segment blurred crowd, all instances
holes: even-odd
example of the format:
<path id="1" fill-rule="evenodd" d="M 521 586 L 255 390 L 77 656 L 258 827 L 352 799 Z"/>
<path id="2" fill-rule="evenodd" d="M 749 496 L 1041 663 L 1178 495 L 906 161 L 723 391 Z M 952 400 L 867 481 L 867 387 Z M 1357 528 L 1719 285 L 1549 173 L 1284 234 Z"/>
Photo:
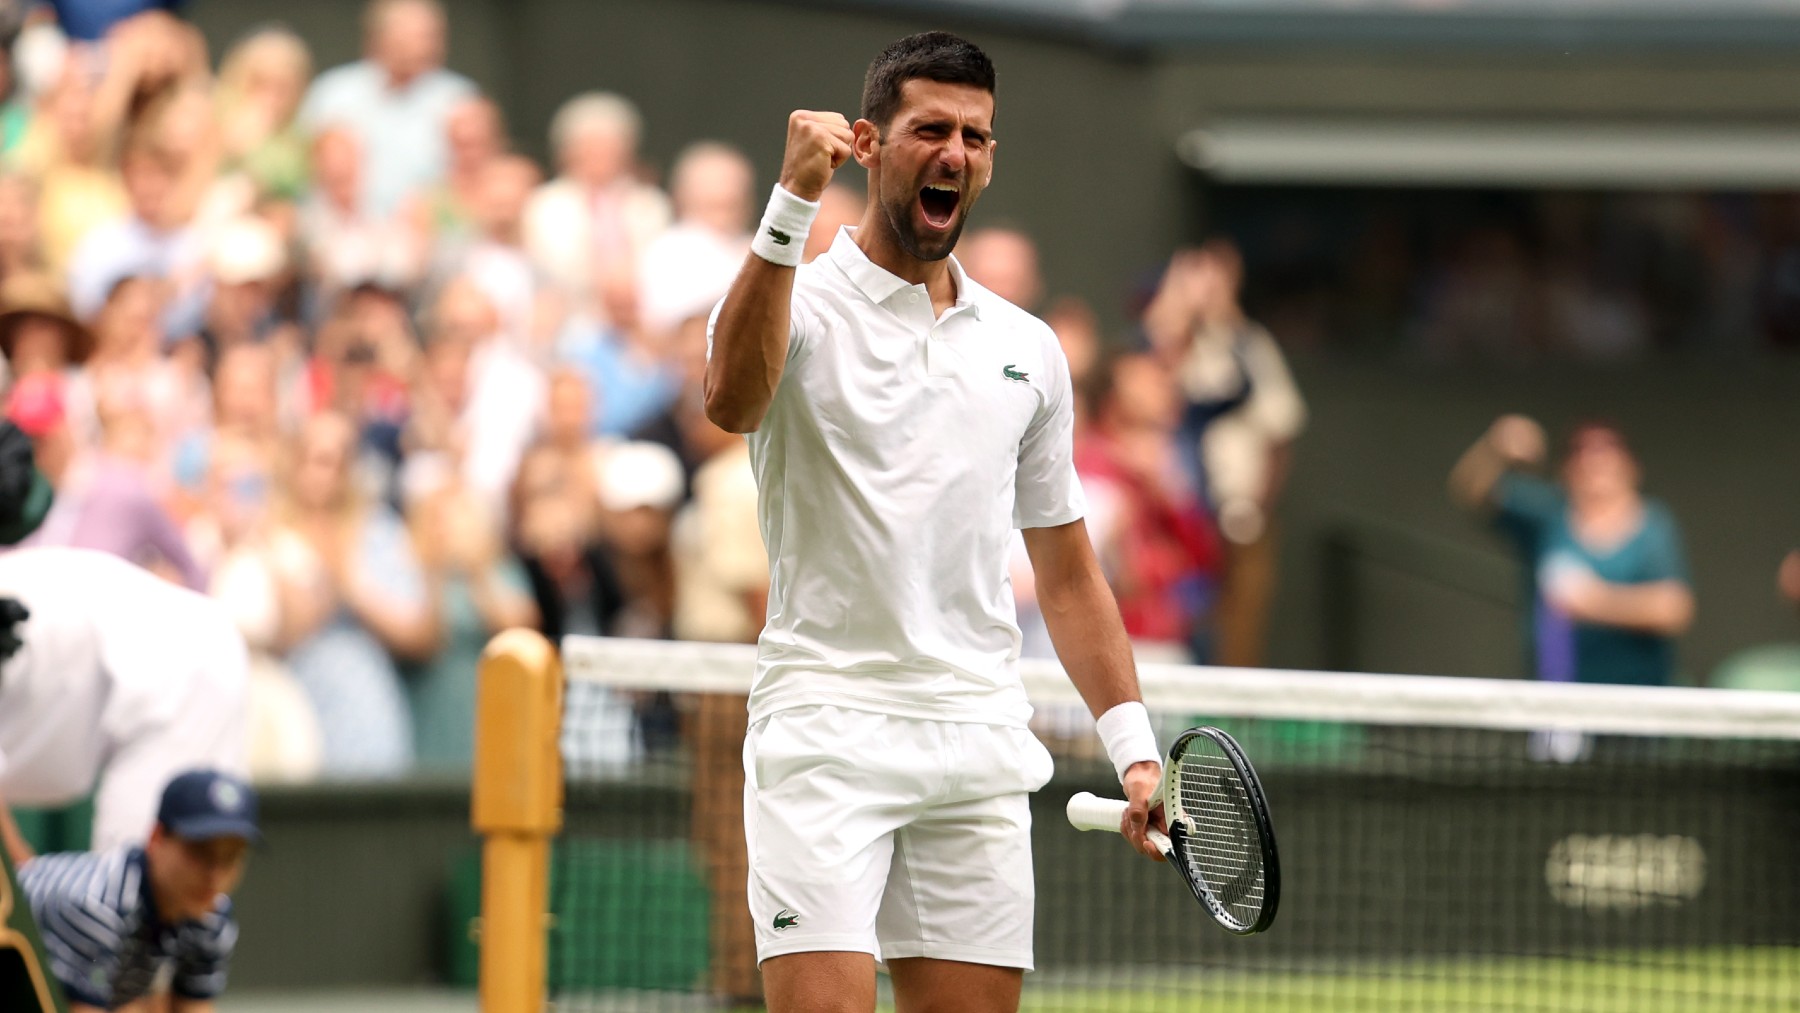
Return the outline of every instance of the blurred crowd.
<path id="1" fill-rule="evenodd" d="M 261 28 L 213 57 L 194 26 L 150 5 L 55 5 L 15 19 L 0 55 L 0 348 L 6 359 L 4 412 L 30 435 L 58 500 L 33 543 L 108 550 L 227 603 L 254 651 L 254 769 L 264 778 L 373 777 L 468 769 L 476 656 L 491 633 L 516 624 L 565 633 L 751 641 L 762 624 L 767 576 L 745 443 L 707 422 L 699 406 L 707 316 L 743 261 L 759 200 L 753 166 L 731 146 L 699 140 L 659 174 L 638 157 L 639 111 L 620 94 L 571 96 L 550 122 L 548 167 L 522 155 L 497 103 L 444 65 L 449 27 L 435 0 L 374 0 L 365 8 L 365 58 L 320 71 L 303 39 L 282 27 Z M 1273 342 L 1236 309 L 1239 261 L 1223 243 L 1178 257 L 1149 306 L 1140 350 L 1112 359 L 1092 309 L 1074 298 L 1046 300 L 1030 237 L 1008 226 L 968 233 L 958 251 L 972 276 L 1054 324 L 1083 392 L 1079 459 L 1095 507 L 1090 523 L 1135 638 L 1170 657 L 1257 661 L 1272 558 L 1270 506 L 1304 411 Z M 623 758 L 678 724 L 666 700 L 618 700 L 620 734 L 583 748 Z M 862 194 L 834 186 L 807 247 L 810 258 L 861 216 Z M 1029 652 L 1047 653 L 1021 551 L 1018 578 Z"/>

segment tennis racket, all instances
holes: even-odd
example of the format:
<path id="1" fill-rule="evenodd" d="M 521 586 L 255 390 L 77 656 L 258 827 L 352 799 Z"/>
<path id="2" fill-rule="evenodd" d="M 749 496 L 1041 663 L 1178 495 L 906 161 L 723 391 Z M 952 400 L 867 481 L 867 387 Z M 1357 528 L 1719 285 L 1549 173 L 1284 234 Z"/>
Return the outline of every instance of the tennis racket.
<path id="1" fill-rule="evenodd" d="M 1261 784 L 1238 744 L 1224 730 L 1199 726 L 1182 733 L 1169 750 L 1160 800 L 1169 832 L 1150 829 L 1148 835 L 1211 916 L 1227 931 L 1243 935 L 1264 931 L 1274 922 L 1279 896 L 1279 868 L 1274 834 Z M 1119 832 L 1127 802 L 1082 792 L 1069 798 L 1067 817 L 1075 829 Z"/>

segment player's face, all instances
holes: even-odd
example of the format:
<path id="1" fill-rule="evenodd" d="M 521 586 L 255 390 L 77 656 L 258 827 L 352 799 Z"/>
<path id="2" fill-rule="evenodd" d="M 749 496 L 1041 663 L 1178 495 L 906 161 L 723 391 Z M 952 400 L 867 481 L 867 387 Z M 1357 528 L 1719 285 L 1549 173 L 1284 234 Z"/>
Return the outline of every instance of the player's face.
<path id="1" fill-rule="evenodd" d="M 249 843 L 242 838 L 224 837 L 201 841 L 184 840 L 165 833 L 158 827 L 146 847 L 155 897 L 161 917 L 171 921 L 195 920 L 216 910 L 220 899 L 234 891 L 241 880 L 249 852 Z"/>
<path id="2" fill-rule="evenodd" d="M 991 179 L 995 144 L 992 134 L 994 95 L 975 86 L 914 79 L 903 83 L 901 107 L 881 135 L 870 174 L 878 208 L 901 248 L 911 257 L 928 261 L 942 260 L 954 249 L 970 210 Z"/>

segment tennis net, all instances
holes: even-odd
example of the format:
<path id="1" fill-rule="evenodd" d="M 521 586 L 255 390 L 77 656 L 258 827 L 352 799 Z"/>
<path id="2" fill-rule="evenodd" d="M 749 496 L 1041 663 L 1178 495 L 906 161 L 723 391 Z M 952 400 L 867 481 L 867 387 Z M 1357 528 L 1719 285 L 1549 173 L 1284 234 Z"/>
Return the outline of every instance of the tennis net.
<path id="1" fill-rule="evenodd" d="M 1082 789 L 1116 796 L 1117 786 L 1066 679 L 1054 664 L 1026 662 L 1022 670 L 1058 774 L 1034 799 L 1037 972 L 1026 976 L 1025 1010 L 1262 1013 L 1332 1011 L 1765 1011 L 1800 1009 L 1800 695 L 1718 690 L 1592 686 L 1449 678 L 1143 666 L 1140 679 L 1164 743 L 1189 724 L 1216 724 L 1240 740 L 1265 783 L 1282 857 L 1281 915 L 1266 934 L 1238 938 L 1219 931 L 1167 870 L 1135 856 L 1113 835 L 1076 833 L 1061 816 L 1067 796 Z M 720 1009 L 756 993 L 740 846 L 742 707 L 754 659 L 749 647 L 574 638 L 564 642 L 566 818 L 553 858 L 550 990 L 560 1011 Z"/>

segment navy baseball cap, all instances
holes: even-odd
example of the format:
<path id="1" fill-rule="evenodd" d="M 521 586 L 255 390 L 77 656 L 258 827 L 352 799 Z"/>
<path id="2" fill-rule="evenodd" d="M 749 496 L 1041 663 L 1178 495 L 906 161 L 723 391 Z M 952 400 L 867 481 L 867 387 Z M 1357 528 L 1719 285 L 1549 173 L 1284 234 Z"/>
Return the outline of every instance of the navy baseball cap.
<path id="1" fill-rule="evenodd" d="M 257 797 L 253 789 L 241 779 L 213 770 L 195 770 L 176 776 L 164 790 L 157 816 L 158 824 L 169 834 L 182 840 L 201 841 L 227 837 L 242 838 L 256 844 L 262 839 L 257 824 Z"/>

